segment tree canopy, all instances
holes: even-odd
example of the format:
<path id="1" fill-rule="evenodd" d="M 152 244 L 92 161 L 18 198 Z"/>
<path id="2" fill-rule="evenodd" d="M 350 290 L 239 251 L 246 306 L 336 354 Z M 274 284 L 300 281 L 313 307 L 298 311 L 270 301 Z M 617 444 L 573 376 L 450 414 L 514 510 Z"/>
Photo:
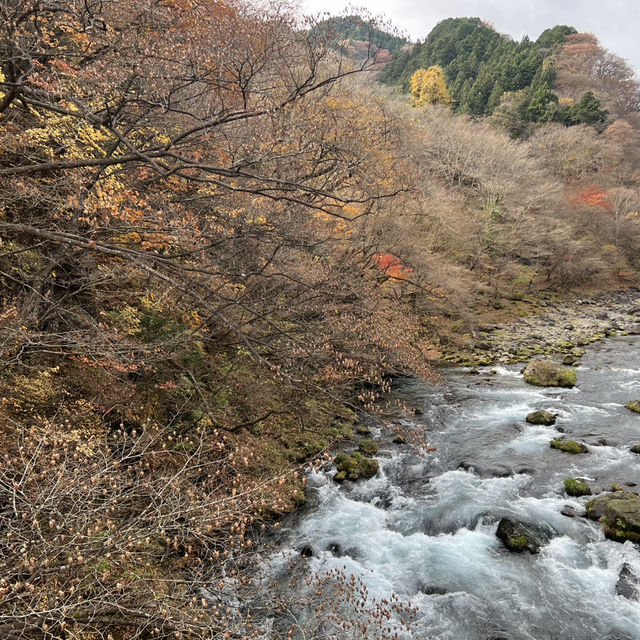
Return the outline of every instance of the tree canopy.
<path id="1" fill-rule="evenodd" d="M 441 67 L 435 65 L 427 69 L 420 69 L 415 72 L 411 79 L 411 92 L 415 106 L 420 106 L 430 104 L 436 104 L 447 105 L 451 104 L 451 98 L 447 89 L 443 71 Z"/>

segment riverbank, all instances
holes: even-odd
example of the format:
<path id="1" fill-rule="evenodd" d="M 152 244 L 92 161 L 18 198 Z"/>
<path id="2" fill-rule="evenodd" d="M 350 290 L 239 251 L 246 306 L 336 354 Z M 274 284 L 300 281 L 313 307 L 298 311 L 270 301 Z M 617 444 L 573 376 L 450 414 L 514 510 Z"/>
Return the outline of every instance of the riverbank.
<path id="1" fill-rule="evenodd" d="M 582 347 L 607 337 L 630 334 L 640 334 L 640 288 L 635 287 L 622 290 L 604 292 L 593 296 L 565 301 L 540 301 L 535 308 L 535 313 L 501 323 L 481 324 L 469 335 L 464 343 L 442 347 L 442 362 L 472 366 L 526 362 L 536 355 L 567 355 L 577 357 Z"/>

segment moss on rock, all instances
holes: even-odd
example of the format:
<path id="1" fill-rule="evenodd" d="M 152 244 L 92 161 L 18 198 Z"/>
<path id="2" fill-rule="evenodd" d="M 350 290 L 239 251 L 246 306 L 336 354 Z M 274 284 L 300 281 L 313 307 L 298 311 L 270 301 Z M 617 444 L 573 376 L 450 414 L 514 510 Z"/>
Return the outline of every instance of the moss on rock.
<path id="1" fill-rule="evenodd" d="M 529 384 L 537 386 L 550 387 L 561 387 L 570 388 L 576 385 L 576 372 L 561 365 L 547 360 L 535 359 L 524 369 L 524 380 Z"/>
<path id="2" fill-rule="evenodd" d="M 379 449 L 379 445 L 374 440 L 368 439 L 364 439 L 358 443 L 359 448 L 361 452 L 367 455 L 375 455 Z"/>
<path id="3" fill-rule="evenodd" d="M 549 426 L 553 425 L 556 421 L 556 417 L 551 413 L 547 411 L 541 410 L 537 410 L 527 415 L 526 420 L 529 424 Z"/>
<path id="4" fill-rule="evenodd" d="M 633 446 L 629 450 L 633 453 L 640 454 L 640 444 Z"/>
<path id="5" fill-rule="evenodd" d="M 514 552 L 522 552 L 526 550 L 533 554 L 538 553 L 541 546 L 547 543 L 549 539 L 547 533 L 537 526 L 529 523 L 515 521 L 505 517 L 500 520 L 496 533 L 496 535 L 507 549 Z"/>
<path id="6" fill-rule="evenodd" d="M 599 496 L 585 505 L 587 509 L 587 516 L 592 519 L 598 520 L 602 523 L 605 535 L 610 539 L 620 542 L 631 541 L 635 543 L 640 543 L 640 497 L 634 493 L 627 491 L 617 491 Z"/>
<path id="7" fill-rule="evenodd" d="M 575 441 L 569 440 L 565 440 L 562 438 L 558 438 L 550 441 L 550 447 L 556 449 L 570 453 L 574 454 L 587 453 L 589 452 L 588 448 L 583 444 Z"/>
<path id="8" fill-rule="evenodd" d="M 625 405 L 626 408 L 636 413 L 640 413 L 640 400 L 636 400 L 630 402 Z"/>
<path id="9" fill-rule="evenodd" d="M 375 476 L 379 469 L 379 463 L 377 459 L 366 457 L 359 452 L 355 452 L 352 454 L 340 453 L 333 459 L 338 472 L 334 476 L 334 481 L 339 482 L 343 482 L 348 479 L 354 481 L 363 478 L 369 478 Z"/>
<path id="10" fill-rule="evenodd" d="M 344 482 L 347 478 L 347 473 L 344 471 L 340 471 L 334 475 L 333 478 L 334 481 L 340 483 Z"/>
<path id="11" fill-rule="evenodd" d="M 577 478 L 566 478 L 564 481 L 564 488 L 566 492 L 569 496 L 578 497 L 586 495 L 591 495 L 592 493 L 590 488 L 584 480 Z"/>

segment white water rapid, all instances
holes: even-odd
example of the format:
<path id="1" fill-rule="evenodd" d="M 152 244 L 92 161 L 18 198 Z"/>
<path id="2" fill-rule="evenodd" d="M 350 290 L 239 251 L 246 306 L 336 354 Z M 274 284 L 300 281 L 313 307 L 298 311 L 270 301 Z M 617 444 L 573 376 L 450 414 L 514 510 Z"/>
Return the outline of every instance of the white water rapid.
<path id="1" fill-rule="evenodd" d="M 560 512 L 569 506 L 580 512 L 589 497 L 571 498 L 564 493 L 564 477 L 585 477 L 593 488 L 608 489 L 612 483 L 640 483 L 640 456 L 628 450 L 640 441 L 640 416 L 624 408 L 626 402 L 640 398 L 640 338 L 619 337 L 590 347 L 578 370 L 578 386 L 573 389 L 541 389 L 524 384 L 516 366 L 482 370 L 479 377 L 460 369 L 445 370 L 442 383 L 433 387 L 414 380 L 397 384 L 394 394 L 423 415 L 410 417 L 398 411 L 385 418 L 408 429 L 419 423 L 426 426 L 437 451 L 421 458 L 405 446 L 391 443 L 392 431 L 373 431 L 381 445 L 379 474 L 368 481 L 338 485 L 331 480 L 332 470 L 308 477 L 308 506 L 285 526 L 271 570 L 286 591 L 290 559 L 296 558 L 298 571 L 309 577 L 327 575 L 328 571 L 361 578 L 372 601 L 390 600 L 395 593 L 399 602 L 416 609 L 408 631 L 399 626 L 398 637 L 451 640 L 640 640 L 640 601 L 617 594 L 616 588 L 623 565 L 640 577 L 640 552 L 637 545 L 606 540 L 599 524 L 579 516 L 570 518 Z M 504 516 L 538 525 L 550 533 L 552 539 L 536 554 L 508 552 L 496 536 L 497 522 Z M 561 433 L 588 445 L 589 454 L 573 455 L 549 448 L 549 442 Z M 540 408 L 558 414 L 557 424 L 550 427 L 527 425 L 525 415 Z M 309 606 L 293 612 L 285 624 L 311 616 Z M 360 615 L 346 602 L 339 609 L 344 617 Z M 327 597 L 309 589 L 309 599 Z"/>

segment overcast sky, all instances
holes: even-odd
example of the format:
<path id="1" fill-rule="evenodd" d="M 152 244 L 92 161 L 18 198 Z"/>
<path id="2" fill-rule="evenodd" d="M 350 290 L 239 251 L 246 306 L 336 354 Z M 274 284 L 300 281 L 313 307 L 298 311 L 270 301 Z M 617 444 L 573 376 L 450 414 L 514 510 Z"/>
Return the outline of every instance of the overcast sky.
<path id="1" fill-rule="evenodd" d="M 534 40 L 545 29 L 561 23 L 573 26 L 579 31 L 594 33 L 603 46 L 624 58 L 640 73 L 640 0 L 450 0 L 446 2 L 433 0 L 359 0 L 354 3 L 341 0 L 301 0 L 304 10 L 310 14 L 326 10 L 333 14 L 340 13 L 349 5 L 364 6 L 373 14 L 384 15 L 413 39 L 424 39 L 437 22 L 448 17 L 479 17 L 491 23 L 499 32 L 506 33 L 518 40 L 526 34 Z"/>

